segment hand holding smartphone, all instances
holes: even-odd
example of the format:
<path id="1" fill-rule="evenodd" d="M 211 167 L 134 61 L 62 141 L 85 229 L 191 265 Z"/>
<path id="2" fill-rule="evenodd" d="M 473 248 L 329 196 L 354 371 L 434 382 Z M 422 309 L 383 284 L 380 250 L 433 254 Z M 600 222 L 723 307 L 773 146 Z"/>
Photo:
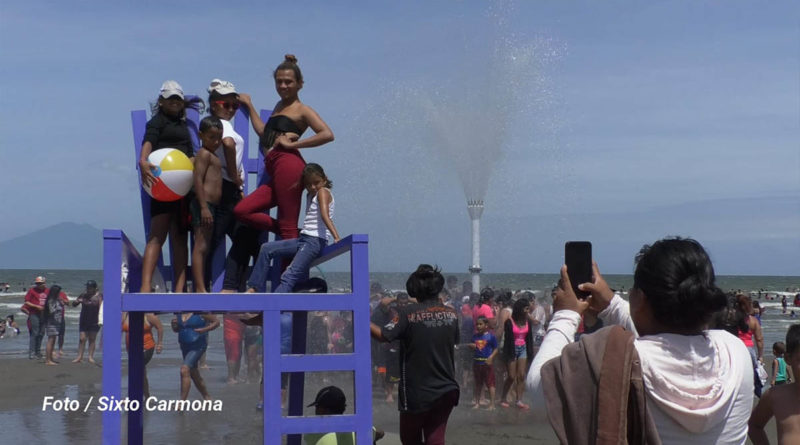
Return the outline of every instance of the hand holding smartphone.
<path id="1" fill-rule="evenodd" d="M 592 247 L 591 242 L 585 241 L 569 241 L 565 243 L 565 263 L 567 267 L 567 272 L 574 291 L 576 295 L 579 299 L 585 299 L 589 297 L 590 293 L 577 289 L 581 283 L 592 282 Z"/>

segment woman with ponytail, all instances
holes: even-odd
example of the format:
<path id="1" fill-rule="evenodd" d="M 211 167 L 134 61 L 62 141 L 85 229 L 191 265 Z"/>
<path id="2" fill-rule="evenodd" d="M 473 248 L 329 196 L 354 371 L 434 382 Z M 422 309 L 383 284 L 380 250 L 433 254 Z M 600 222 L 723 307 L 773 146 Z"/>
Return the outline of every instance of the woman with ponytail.
<path id="1" fill-rule="evenodd" d="M 287 54 L 284 60 L 275 70 L 273 74 L 276 90 L 280 98 L 265 124 L 261 118 L 249 95 L 243 93 L 239 94 L 239 101 L 248 107 L 252 125 L 259 138 L 259 147 L 265 159 L 265 169 L 271 179 L 235 205 L 234 214 L 238 220 L 255 229 L 272 231 L 285 240 L 299 238 L 298 222 L 303 188 L 301 177 L 306 163 L 299 150 L 319 146 L 335 140 L 333 133 L 323 119 L 309 106 L 300 101 L 298 94 L 304 83 L 295 55 Z M 313 136 L 299 139 L 309 126 L 315 132 Z M 277 206 L 277 219 L 273 218 L 264 211 Z"/>
<path id="2" fill-rule="evenodd" d="M 578 288 L 591 293 L 586 300 L 577 299 L 564 265 L 561 270 L 561 280 L 553 303 L 555 314 L 527 377 L 528 386 L 534 391 L 543 390 L 551 423 L 562 442 L 589 443 L 587 438 L 602 437 L 610 443 L 622 443 L 626 436 L 630 443 L 684 444 L 689 443 L 745 444 L 748 427 L 747 423 L 753 404 L 753 372 L 750 355 L 740 340 L 725 330 L 708 329 L 713 315 L 727 307 L 727 298 L 716 285 L 712 262 L 700 243 L 692 239 L 668 238 L 643 247 L 635 257 L 634 284 L 627 302 L 610 289 L 594 264 L 592 282 L 579 284 Z M 607 327 L 572 342 L 582 313 L 591 306 Z"/>

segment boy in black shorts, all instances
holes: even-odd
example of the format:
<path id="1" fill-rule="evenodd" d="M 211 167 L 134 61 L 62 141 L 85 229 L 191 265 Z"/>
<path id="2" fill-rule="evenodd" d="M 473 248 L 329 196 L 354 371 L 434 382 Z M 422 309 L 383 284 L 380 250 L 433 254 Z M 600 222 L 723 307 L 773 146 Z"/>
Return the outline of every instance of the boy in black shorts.
<path id="1" fill-rule="evenodd" d="M 194 248 L 192 252 L 192 273 L 195 292 L 202 293 L 207 292 L 204 275 L 204 262 L 213 233 L 214 223 L 213 218 L 214 208 L 220 201 L 222 193 L 222 169 L 220 159 L 216 156 L 215 151 L 221 144 L 223 129 L 221 121 L 213 116 L 209 116 L 200 121 L 199 136 L 202 146 L 196 155 L 193 175 L 195 199 L 191 203 L 192 224 L 194 228 Z"/>

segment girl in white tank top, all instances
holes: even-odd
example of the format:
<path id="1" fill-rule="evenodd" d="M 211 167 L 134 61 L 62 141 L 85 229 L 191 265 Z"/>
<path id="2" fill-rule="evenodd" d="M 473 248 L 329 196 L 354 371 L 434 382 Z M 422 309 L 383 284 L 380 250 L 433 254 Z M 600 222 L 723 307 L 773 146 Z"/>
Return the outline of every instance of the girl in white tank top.
<path id="1" fill-rule="evenodd" d="M 329 234 L 333 239 L 333 243 L 340 242 L 340 237 L 332 220 L 334 208 L 334 200 L 330 189 L 333 185 L 320 165 L 313 163 L 308 163 L 303 171 L 302 178 L 303 184 L 307 191 L 307 198 L 306 215 L 299 239 L 281 240 L 263 244 L 248 281 L 248 292 L 266 292 L 266 280 L 269 275 L 269 269 L 271 261 L 290 252 L 294 253 L 293 260 L 281 276 L 280 283 L 272 292 L 279 293 L 286 293 L 291 292 L 297 283 L 308 277 L 309 266 L 327 244 Z"/>

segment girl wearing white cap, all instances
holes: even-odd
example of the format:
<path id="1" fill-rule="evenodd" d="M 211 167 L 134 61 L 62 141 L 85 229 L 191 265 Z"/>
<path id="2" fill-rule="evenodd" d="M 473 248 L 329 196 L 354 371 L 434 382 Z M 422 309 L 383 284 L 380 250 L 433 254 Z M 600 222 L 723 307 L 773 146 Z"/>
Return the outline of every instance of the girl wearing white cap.
<path id="1" fill-rule="evenodd" d="M 195 97 L 187 100 L 180 85 L 176 81 L 168 80 L 162 84 L 156 103 L 152 105 L 152 118 L 147 123 L 138 165 L 143 185 L 152 185 L 156 178 L 150 170 L 156 166 L 147 161 L 152 150 L 169 147 L 183 151 L 190 159 L 194 157 L 194 148 L 191 140 L 185 111 L 187 107 L 199 110 L 204 106 L 202 100 Z M 173 287 L 175 292 L 182 292 L 186 282 L 186 269 L 188 261 L 187 233 L 189 228 L 182 222 L 187 218 L 181 218 L 188 213 L 188 202 L 184 199 L 172 202 L 164 202 L 151 198 L 150 203 L 150 227 L 143 259 L 142 280 L 140 292 L 146 293 L 151 292 L 151 279 L 168 232 L 172 248 Z"/>

